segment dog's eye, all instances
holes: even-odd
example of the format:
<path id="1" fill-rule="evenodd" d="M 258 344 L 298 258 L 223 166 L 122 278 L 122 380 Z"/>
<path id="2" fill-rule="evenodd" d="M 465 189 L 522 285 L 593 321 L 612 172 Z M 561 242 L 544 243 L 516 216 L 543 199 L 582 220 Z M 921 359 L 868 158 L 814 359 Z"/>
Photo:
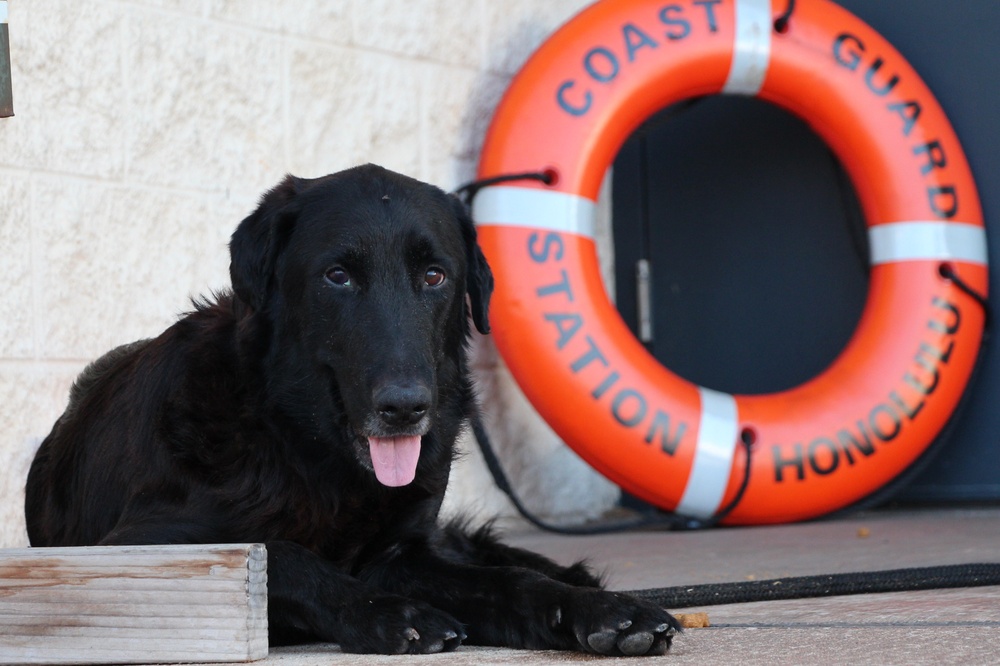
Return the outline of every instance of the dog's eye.
<path id="1" fill-rule="evenodd" d="M 327 271 L 325 276 L 328 281 L 337 286 L 351 286 L 352 282 L 349 274 L 344 268 L 337 266 Z"/>
<path id="2" fill-rule="evenodd" d="M 425 272 L 424 281 L 427 286 L 432 287 L 437 287 L 443 284 L 446 278 L 444 271 L 441 269 L 436 267 L 432 267 Z"/>

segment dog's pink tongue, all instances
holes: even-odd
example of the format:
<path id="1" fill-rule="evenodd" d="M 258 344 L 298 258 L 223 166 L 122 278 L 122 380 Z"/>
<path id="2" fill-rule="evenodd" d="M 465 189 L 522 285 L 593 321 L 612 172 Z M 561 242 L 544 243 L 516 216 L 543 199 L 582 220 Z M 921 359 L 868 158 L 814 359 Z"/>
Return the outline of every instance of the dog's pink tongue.
<path id="1" fill-rule="evenodd" d="M 373 437 L 368 438 L 373 466 L 378 481 L 386 486 L 393 487 L 404 486 L 412 482 L 415 476 L 420 450 L 421 440 L 420 436 L 383 438 Z"/>

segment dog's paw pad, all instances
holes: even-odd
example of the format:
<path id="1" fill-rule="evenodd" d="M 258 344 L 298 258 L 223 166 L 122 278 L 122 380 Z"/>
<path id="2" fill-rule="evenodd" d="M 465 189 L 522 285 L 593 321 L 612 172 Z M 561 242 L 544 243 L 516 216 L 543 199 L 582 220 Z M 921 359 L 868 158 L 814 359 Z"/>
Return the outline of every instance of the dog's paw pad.
<path id="1" fill-rule="evenodd" d="M 672 616 L 664 610 L 648 602 L 622 594 L 596 590 L 577 590 L 572 604 L 563 605 L 565 620 L 573 629 L 579 648 L 585 651 L 606 655 L 622 656 L 653 655 L 663 654 L 669 649 L 672 639 L 680 630 L 680 626 Z"/>
<path id="2" fill-rule="evenodd" d="M 609 654 L 613 652 L 618 638 L 618 632 L 614 630 L 606 630 L 593 633 L 587 636 L 587 642 L 590 647 L 597 652 L 603 654 Z"/>
<path id="3" fill-rule="evenodd" d="M 638 632 L 636 633 L 627 635 L 622 637 L 617 641 L 617 645 L 623 654 L 628 655 L 642 655 L 647 653 L 653 645 L 654 639 L 653 633 L 647 632 Z"/>

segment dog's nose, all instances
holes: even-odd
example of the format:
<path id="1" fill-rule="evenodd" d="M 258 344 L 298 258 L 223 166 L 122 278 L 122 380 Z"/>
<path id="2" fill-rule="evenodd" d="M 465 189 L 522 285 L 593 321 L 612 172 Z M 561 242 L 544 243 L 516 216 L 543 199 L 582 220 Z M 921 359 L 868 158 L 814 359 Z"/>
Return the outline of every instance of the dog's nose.
<path id="1" fill-rule="evenodd" d="M 431 392 L 425 385 L 391 385 L 377 389 L 375 395 L 375 407 L 383 421 L 388 426 L 401 427 L 413 425 L 420 421 L 426 414 L 431 402 Z"/>

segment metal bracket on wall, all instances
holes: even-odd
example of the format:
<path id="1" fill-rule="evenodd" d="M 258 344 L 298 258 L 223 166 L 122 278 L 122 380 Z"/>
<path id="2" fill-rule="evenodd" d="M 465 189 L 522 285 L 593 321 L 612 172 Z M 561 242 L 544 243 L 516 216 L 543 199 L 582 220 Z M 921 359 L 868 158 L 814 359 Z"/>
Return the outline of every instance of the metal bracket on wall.
<path id="1" fill-rule="evenodd" d="M 644 258 L 638 260 L 636 264 L 636 282 L 638 337 L 642 343 L 649 344 L 654 341 L 653 324 L 653 308 L 651 288 L 651 262 Z"/>
<path id="2" fill-rule="evenodd" d="M 0 117 L 10 117 L 14 115 L 13 107 L 10 54 L 8 24 L 8 4 L 6 0 L 0 0 Z"/>

